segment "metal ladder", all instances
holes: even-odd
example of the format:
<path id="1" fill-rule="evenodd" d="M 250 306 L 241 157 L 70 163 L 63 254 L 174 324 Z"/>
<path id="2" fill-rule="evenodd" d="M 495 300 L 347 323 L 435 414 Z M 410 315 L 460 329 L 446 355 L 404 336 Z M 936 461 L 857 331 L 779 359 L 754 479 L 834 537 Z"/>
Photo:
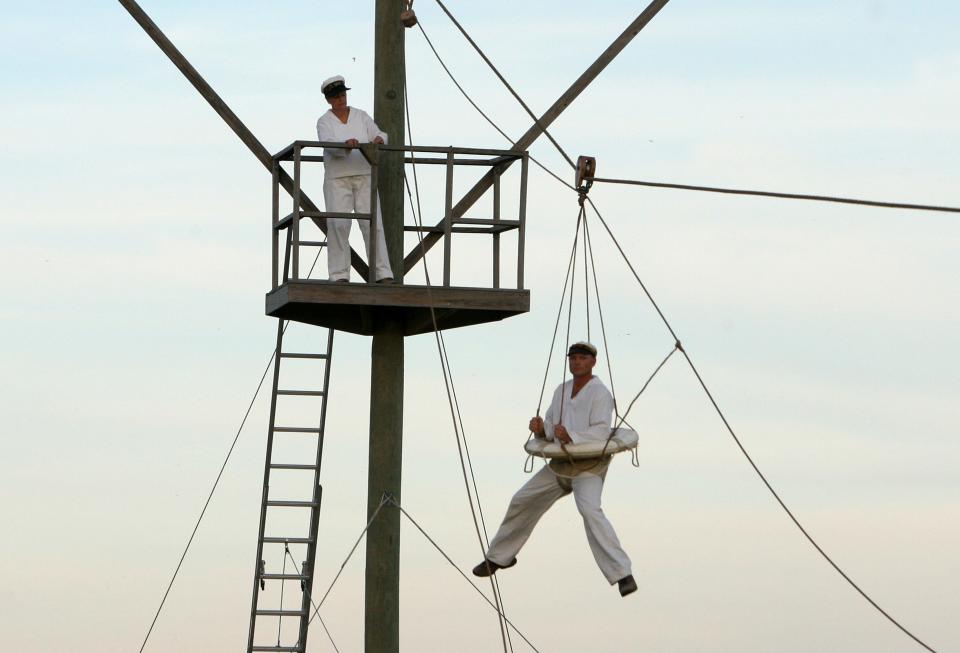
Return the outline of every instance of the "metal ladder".
<path id="1" fill-rule="evenodd" d="M 289 326 L 317 331 L 316 327 L 278 320 L 271 402 L 250 623 L 247 652 L 267 651 L 305 653 L 307 633 L 312 614 L 311 604 L 322 488 L 319 481 L 323 444 L 334 330 L 328 328 L 324 353 L 289 352 L 284 349 L 284 336 Z M 320 388 L 291 388 L 280 370 L 290 366 L 322 367 L 318 372 L 323 381 Z M 304 410 L 297 411 L 280 398 L 319 401 L 319 419 L 305 426 Z M 280 498 L 271 494 L 271 472 L 279 472 L 274 491 L 285 492 Z M 269 631 L 270 643 L 266 645 L 266 626 L 274 626 Z M 303 438 L 316 439 L 314 449 Z M 298 626 L 295 631 L 290 627 L 294 622 Z M 291 598 L 296 605 L 291 609 Z M 299 364 L 290 363 L 298 358 Z"/>

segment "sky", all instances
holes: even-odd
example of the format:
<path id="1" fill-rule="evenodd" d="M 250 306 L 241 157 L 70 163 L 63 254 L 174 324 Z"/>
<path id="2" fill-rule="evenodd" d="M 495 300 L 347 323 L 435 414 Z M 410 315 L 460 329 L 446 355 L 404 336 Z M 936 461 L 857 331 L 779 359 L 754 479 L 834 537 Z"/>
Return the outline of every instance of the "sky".
<path id="1" fill-rule="evenodd" d="M 117 2 L 4 3 L 0 34 L 0 191 L 2 491 L 0 634 L 9 650 L 132 651 L 139 647 L 268 360 L 277 324 L 262 311 L 269 284 L 270 177 Z M 960 573 L 960 335 L 960 223 L 954 215 L 596 184 L 590 194 L 749 453 L 809 534 L 885 610 L 938 652 L 959 649 Z M 673 0 L 552 126 L 551 132 L 572 155 L 596 155 L 599 176 L 960 206 L 960 51 L 956 3 L 869 1 L 780 3 Z M 639 400 L 629 419 L 641 434 L 637 467 L 619 455 L 608 474 L 603 506 L 632 560 L 640 591 L 622 600 L 595 568 L 572 500 L 559 502 L 542 521 L 513 569 L 499 574 L 507 615 L 540 651 L 608 650 L 782 652 L 923 650 L 869 605 L 813 549 L 758 480 L 681 357 L 674 356 Z M 142 1 L 142 6 L 271 152 L 315 134 L 323 78 L 340 73 L 349 80 L 351 104 L 372 111 L 374 3 Z M 501 323 L 447 331 L 446 342 L 488 529 L 494 530 L 513 492 L 524 482 L 526 421 L 535 412 L 577 214 L 576 196 L 531 167 L 525 278 L 532 311 Z M 237 651 L 246 643 L 269 396 L 259 395 L 145 651 Z M 447 4 L 535 111 L 544 111 L 638 13 L 637 2 L 491 2 Z M 464 571 L 480 561 L 434 340 L 424 334 L 406 340 L 403 506 Z M 370 342 L 366 337 L 336 334 L 325 453 L 317 583 L 331 582 L 365 524 Z M 496 616 L 417 530 L 402 524 L 401 651 L 500 649 Z M 592 219 L 596 264 L 617 400 L 629 402 L 674 342 L 599 223 Z M 416 144 L 503 147 L 508 144 L 458 94 L 416 29 L 406 32 L 411 131 Z M 510 135 L 523 134 L 530 121 L 432 1 L 414 6 L 424 30 L 470 95 Z M 320 611 L 338 651 L 363 647 L 363 544 Z M 455 272 L 461 280 L 488 266 L 488 242 L 468 242 Z M 550 143 L 537 141 L 530 153 L 567 180 L 573 176 Z M 440 211 L 443 199 L 425 180 L 424 211 Z M 334 651 L 331 641 L 313 627 L 309 651 Z M 582 303 L 574 310 L 572 339 L 587 336 Z M 548 384 L 561 379 L 555 356 Z M 320 329 L 297 334 L 320 343 Z M 597 374 L 612 379 L 603 358 Z"/>

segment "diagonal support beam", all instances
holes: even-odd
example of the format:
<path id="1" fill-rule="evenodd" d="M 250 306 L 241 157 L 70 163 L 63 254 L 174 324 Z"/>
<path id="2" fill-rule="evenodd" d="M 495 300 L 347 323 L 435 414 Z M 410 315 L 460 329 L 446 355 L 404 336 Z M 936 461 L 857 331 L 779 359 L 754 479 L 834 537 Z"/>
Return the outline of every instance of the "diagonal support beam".
<path id="1" fill-rule="evenodd" d="M 272 170 L 272 156 L 263 145 L 244 124 L 152 20 L 134 0 L 119 0 L 120 3 L 211 106 L 255 156 L 268 170 Z M 351 257 L 352 267 L 365 279 L 368 275 L 368 266 L 356 252 L 351 249 Z M 279 172 L 279 180 L 282 187 L 292 196 L 294 191 L 294 183 L 288 173 L 281 168 Z M 302 207 L 308 211 L 320 211 L 316 204 L 301 190 L 300 199 Z M 318 218 L 312 218 L 315 224 L 326 234 L 325 220 Z"/>
<path id="2" fill-rule="evenodd" d="M 540 118 L 532 127 L 517 140 L 511 150 L 519 152 L 526 150 L 633 39 L 657 14 L 670 0 L 653 0 L 647 7 L 625 30 Z M 462 217 L 483 195 L 492 185 L 495 177 L 503 173 L 512 161 L 490 169 L 463 197 L 452 209 L 453 219 Z M 408 272 L 422 259 L 426 252 L 442 238 L 442 233 L 428 233 L 404 259 L 404 272 Z M 437 226 L 442 226 L 442 221 Z"/>

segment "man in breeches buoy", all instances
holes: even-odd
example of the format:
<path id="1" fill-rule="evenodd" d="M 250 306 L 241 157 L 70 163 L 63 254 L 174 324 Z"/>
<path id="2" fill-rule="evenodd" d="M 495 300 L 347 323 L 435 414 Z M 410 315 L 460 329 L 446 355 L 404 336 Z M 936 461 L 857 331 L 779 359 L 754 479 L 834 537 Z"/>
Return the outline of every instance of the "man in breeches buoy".
<path id="1" fill-rule="evenodd" d="M 504 520 L 490 544 L 484 560 L 472 570 L 475 576 L 485 577 L 516 564 L 516 556 L 531 534 L 538 521 L 557 499 L 572 492 L 583 520 L 589 545 L 598 566 L 610 585 L 617 583 L 622 597 L 638 589 L 631 570 L 631 561 L 621 546 L 614 530 L 601 508 L 601 498 L 604 480 L 611 456 L 607 455 L 584 471 L 569 461 L 554 459 L 529 480 L 512 498 Z M 591 343 L 579 342 L 570 346 L 568 353 L 569 369 L 573 378 L 557 388 L 544 418 L 535 417 L 530 420 L 529 427 L 535 437 L 559 441 L 564 444 L 606 440 L 610 434 L 614 403 L 610 392 L 592 372 L 596 362 L 597 350 Z"/>

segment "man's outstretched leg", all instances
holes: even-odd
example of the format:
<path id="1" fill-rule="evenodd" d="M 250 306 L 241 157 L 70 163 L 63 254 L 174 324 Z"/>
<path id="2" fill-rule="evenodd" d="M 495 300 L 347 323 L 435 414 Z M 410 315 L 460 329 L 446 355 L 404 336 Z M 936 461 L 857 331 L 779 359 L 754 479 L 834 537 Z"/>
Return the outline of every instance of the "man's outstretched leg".
<path id="1" fill-rule="evenodd" d="M 499 569 L 513 566 L 516 562 L 516 556 L 529 537 L 542 515 L 561 497 L 569 492 L 561 487 L 552 471 L 545 466 L 536 474 L 513 496 L 502 524 L 491 542 L 484 561 L 473 569 L 473 574 L 481 577 L 491 575 Z"/>
<path id="2" fill-rule="evenodd" d="M 582 517 L 589 545 L 598 566 L 610 584 L 617 583 L 621 594 L 624 596 L 636 590 L 636 584 L 632 576 L 631 561 L 622 547 L 612 526 L 603 512 L 601 505 L 603 477 L 583 472 L 572 480 L 573 490 L 577 507 Z"/>

